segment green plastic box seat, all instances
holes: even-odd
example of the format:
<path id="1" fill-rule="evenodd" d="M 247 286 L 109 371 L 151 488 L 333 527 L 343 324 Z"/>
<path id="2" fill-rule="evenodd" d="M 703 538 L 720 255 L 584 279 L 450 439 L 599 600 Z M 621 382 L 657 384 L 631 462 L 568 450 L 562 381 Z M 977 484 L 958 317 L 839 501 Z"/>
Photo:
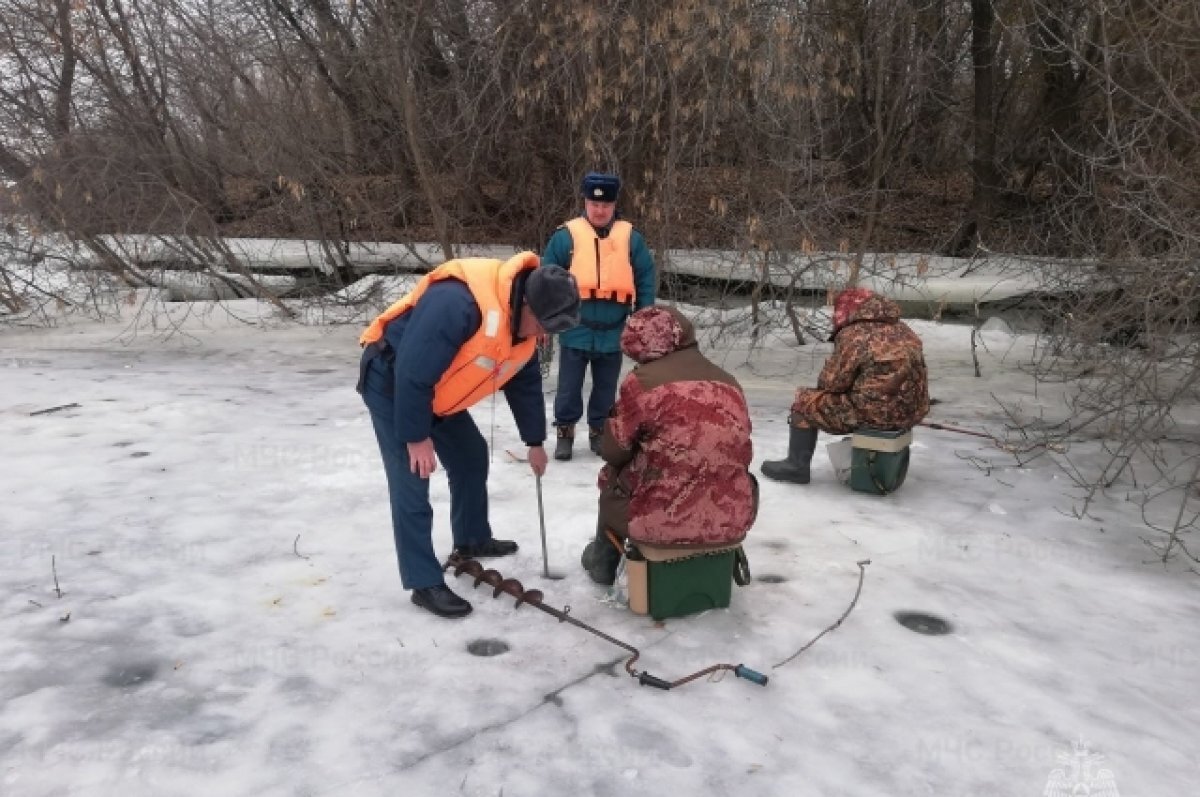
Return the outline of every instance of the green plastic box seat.
<path id="1" fill-rule="evenodd" d="M 912 437 L 911 430 L 882 430 L 863 428 L 855 431 L 852 437 L 851 471 L 849 485 L 853 490 L 876 495 L 885 495 L 896 491 L 904 482 L 908 470 Z"/>
<path id="2" fill-rule="evenodd" d="M 682 616 L 711 609 L 729 607 L 735 556 L 734 549 L 713 553 L 707 553 L 669 561 L 647 563 L 647 581 L 649 613 L 655 620 Z"/>

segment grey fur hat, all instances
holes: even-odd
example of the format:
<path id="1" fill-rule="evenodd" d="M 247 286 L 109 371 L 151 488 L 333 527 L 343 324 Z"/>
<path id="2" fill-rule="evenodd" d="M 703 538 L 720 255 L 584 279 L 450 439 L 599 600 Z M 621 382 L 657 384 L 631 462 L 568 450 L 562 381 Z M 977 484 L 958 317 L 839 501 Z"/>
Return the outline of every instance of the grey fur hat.
<path id="1" fill-rule="evenodd" d="M 547 333 L 556 334 L 577 326 L 580 322 L 580 297 L 576 280 L 567 270 L 557 266 L 542 266 L 532 270 L 525 282 L 525 300 Z"/>

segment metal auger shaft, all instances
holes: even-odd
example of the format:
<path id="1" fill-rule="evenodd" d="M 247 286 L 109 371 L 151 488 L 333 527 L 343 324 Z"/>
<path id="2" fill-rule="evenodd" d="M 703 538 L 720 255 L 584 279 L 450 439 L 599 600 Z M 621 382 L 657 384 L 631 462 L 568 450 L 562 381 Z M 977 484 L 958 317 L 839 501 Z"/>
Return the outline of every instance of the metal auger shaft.
<path id="1" fill-rule="evenodd" d="M 569 623 L 627 651 L 632 654 L 625 664 L 625 670 L 641 684 L 667 690 L 719 671 L 730 670 L 738 677 L 746 679 L 763 687 L 769 682 L 769 677 L 742 665 L 717 664 L 674 681 L 665 681 L 646 672 L 635 670 L 634 665 L 641 653 L 637 648 L 571 616 L 569 606 L 561 610 L 545 604 L 543 591 L 536 589 L 526 590 L 519 580 L 504 577 L 499 571 L 484 567 L 479 561 L 452 556 L 442 568 L 448 570 L 452 569 L 456 577 L 465 574 L 474 579 L 474 589 L 484 582 L 493 588 L 492 598 L 499 598 L 502 593 L 514 597 L 516 610 L 524 604 L 532 606 L 556 618 L 561 622 Z"/>

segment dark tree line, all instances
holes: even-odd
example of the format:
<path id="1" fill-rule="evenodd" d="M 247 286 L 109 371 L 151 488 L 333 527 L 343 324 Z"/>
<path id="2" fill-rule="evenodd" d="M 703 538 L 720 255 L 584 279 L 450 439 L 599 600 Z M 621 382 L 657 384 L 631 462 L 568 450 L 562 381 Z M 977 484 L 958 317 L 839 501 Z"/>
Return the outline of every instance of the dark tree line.
<path id="1" fill-rule="evenodd" d="M 657 247 L 765 245 L 786 251 L 804 238 L 828 248 L 970 253 L 980 244 L 993 251 L 1112 257 L 1170 254 L 1195 235 L 1181 211 L 1196 204 L 1198 26 L 1196 4 L 1182 0 L 808 0 L 791 2 L 670 0 L 568 4 L 490 0 L 91 0 L 1 0 L 0 5 L 0 171 L 9 187 L 8 203 L 47 227 L 84 235 L 121 230 L 323 236 L 332 239 L 435 240 L 447 246 L 487 239 L 537 245 L 572 206 L 575 181 L 586 168 L 618 169 L 628 181 L 627 212 L 648 227 Z"/>

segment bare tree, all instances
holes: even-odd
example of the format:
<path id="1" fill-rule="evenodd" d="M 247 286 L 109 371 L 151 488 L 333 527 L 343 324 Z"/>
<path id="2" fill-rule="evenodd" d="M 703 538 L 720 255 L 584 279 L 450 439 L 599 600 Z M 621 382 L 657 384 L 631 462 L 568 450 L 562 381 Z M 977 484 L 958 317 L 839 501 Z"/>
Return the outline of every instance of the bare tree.
<path id="1" fill-rule="evenodd" d="M 1200 399 L 1200 201 L 1200 124 L 1193 110 L 1200 95 L 1200 62 L 1194 36 L 1200 29 L 1200 11 L 1191 2 L 1089 4 L 1094 21 L 1056 39 L 1063 56 L 1081 71 L 1071 92 L 1082 105 L 1074 111 L 1093 136 L 1055 136 L 1046 160 L 1074 167 L 1056 170 L 1056 193 L 1045 203 L 1056 223 L 1050 229 L 1095 263 L 1059 287 L 1070 299 L 1055 308 L 1062 320 L 1037 365 L 1039 378 L 1067 380 L 1071 388 L 1063 417 L 1039 433 L 1062 442 L 1092 439 L 1100 442 L 1063 455 L 1062 460 L 1083 491 L 1082 512 L 1101 492 L 1121 488 L 1141 502 L 1149 526 L 1163 531 L 1164 539 L 1148 541 L 1164 560 L 1181 553 L 1197 561 L 1184 536 L 1196 528 L 1197 470 L 1200 465 L 1200 436 L 1176 419 L 1177 410 Z M 1036 10 L 1056 26 L 1066 22 L 1061 4 L 1046 2 Z"/>

